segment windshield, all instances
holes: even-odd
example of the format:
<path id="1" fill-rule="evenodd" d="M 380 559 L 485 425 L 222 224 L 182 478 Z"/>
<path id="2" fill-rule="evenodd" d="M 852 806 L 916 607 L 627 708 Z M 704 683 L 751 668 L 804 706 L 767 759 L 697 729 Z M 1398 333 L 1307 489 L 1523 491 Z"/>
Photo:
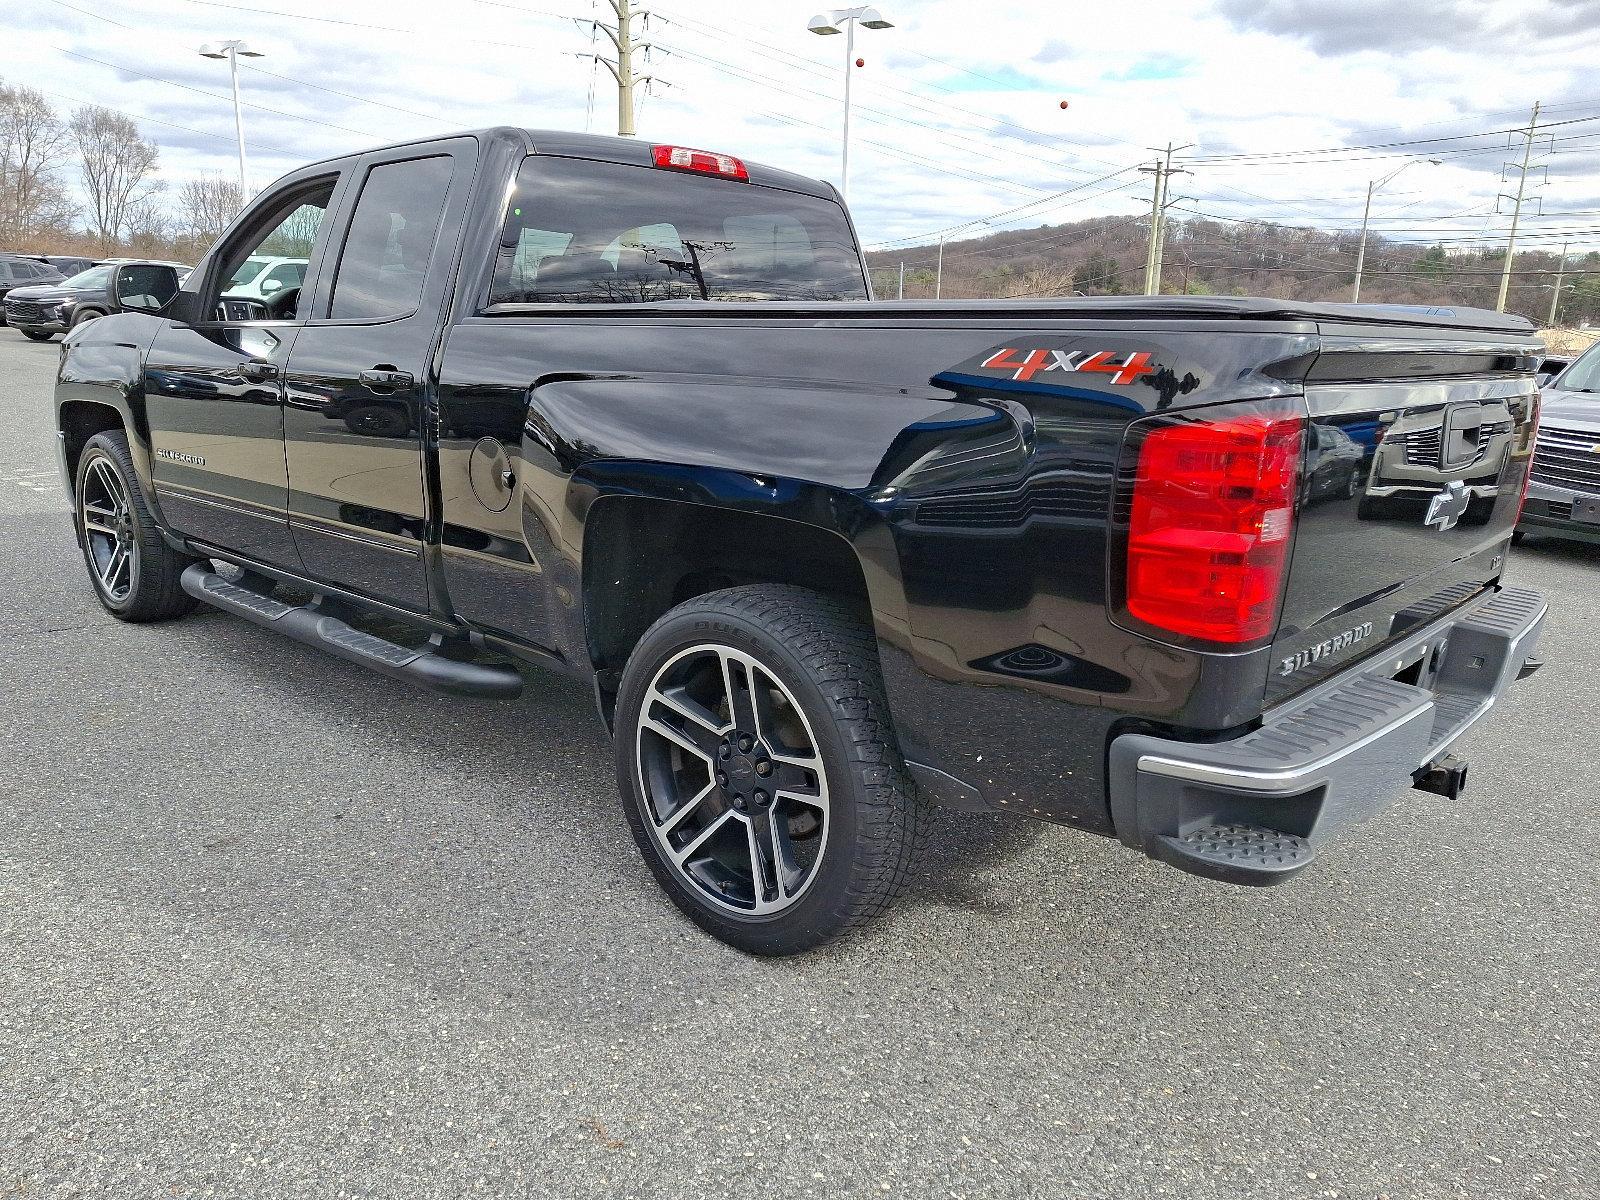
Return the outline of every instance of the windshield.
<path id="1" fill-rule="evenodd" d="M 248 284 L 258 277 L 267 267 L 272 260 L 268 257 L 250 256 L 245 261 L 234 273 L 229 282 L 228 287 L 238 287 Z"/>
<path id="2" fill-rule="evenodd" d="M 1600 342 L 1596 342 L 1549 385 L 1568 390 L 1590 392 L 1600 392 Z"/>
<path id="3" fill-rule="evenodd" d="M 102 288 L 108 285 L 112 271 L 110 266 L 100 266 L 84 271 L 66 280 L 64 285 L 76 288 Z"/>
<path id="4" fill-rule="evenodd" d="M 526 158 L 510 202 L 490 302 L 635 303 L 685 299 L 785 301 L 865 300 L 867 291 L 859 253 L 842 207 L 834 201 L 776 188 L 650 168 L 548 156 Z"/>

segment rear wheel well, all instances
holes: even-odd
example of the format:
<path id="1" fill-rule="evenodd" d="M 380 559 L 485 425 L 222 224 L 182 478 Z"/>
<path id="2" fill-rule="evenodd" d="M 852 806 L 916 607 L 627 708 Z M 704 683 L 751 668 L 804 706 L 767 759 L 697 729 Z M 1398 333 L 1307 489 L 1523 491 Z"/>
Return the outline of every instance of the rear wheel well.
<path id="1" fill-rule="evenodd" d="M 850 544 L 840 535 L 809 524 L 778 517 L 653 498 L 604 497 L 591 508 L 584 527 L 584 628 L 607 720 L 623 666 L 645 631 L 670 609 L 697 595 L 751 583 L 788 583 L 840 598 L 870 624 L 870 602 L 860 562 Z"/>
<path id="2" fill-rule="evenodd" d="M 60 428 L 64 435 L 64 450 L 69 472 L 75 479 L 79 459 L 86 442 L 96 434 L 113 430 L 125 430 L 121 414 L 112 407 L 90 401 L 68 401 L 61 406 L 59 413 Z"/>

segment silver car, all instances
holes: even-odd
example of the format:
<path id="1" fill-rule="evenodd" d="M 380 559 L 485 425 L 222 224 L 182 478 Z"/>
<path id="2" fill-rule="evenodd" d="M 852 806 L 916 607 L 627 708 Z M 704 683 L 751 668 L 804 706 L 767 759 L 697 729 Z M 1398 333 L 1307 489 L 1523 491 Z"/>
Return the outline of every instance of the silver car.
<path id="1" fill-rule="evenodd" d="M 1543 401 L 1528 497 L 1518 525 L 1519 534 L 1529 532 L 1600 543 L 1600 342 L 1596 343 L 1542 388 Z"/>

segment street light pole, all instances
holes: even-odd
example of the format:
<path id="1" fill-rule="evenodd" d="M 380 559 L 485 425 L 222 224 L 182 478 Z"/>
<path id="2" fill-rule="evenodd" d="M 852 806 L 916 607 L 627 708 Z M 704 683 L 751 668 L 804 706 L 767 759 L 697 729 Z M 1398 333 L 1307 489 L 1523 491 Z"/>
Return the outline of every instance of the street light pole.
<path id="1" fill-rule="evenodd" d="M 846 34 L 844 75 L 840 191 L 842 197 L 848 198 L 851 103 L 851 86 L 855 65 L 854 36 L 857 23 L 868 29 L 888 29 L 894 26 L 874 8 L 868 6 L 838 9 L 814 16 L 808 23 L 809 32 L 823 36 Z"/>
<path id="2" fill-rule="evenodd" d="M 256 58 L 263 57 L 264 53 L 252 49 L 241 39 L 231 39 L 218 43 L 208 43 L 200 48 L 199 53 L 204 57 L 221 60 L 226 59 L 229 63 L 236 131 L 239 177 L 242 199 L 248 200 L 250 193 L 247 178 L 246 154 L 242 122 L 242 108 L 238 69 L 238 57 Z"/>
<path id="3" fill-rule="evenodd" d="M 1385 177 L 1369 182 L 1363 215 L 1351 301 L 1353 303 L 1359 303 L 1372 200 L 1376 191 L 1394 179 L 1407 168 L 1420 162 L 1426 162 L 1431 165 L 1440 165 L 1442 160 L 1435 158 L 1418 158 L 1409 160 Z"/>
<path id="4" fill-rule="evenodd" d="M 1560 262 L 1553 290 L 1547 326 L 1552 327 L 1556 325 L 1559 300 L 1564 280 L 1565 268 L 1569 243 L 1563 243 Z"/>

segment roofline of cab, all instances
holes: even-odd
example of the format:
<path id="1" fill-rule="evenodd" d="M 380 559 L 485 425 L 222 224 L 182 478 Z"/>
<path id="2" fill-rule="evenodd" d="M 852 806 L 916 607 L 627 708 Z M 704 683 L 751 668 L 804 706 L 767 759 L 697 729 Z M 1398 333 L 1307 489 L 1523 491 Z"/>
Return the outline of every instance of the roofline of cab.
<path id="1" fill-rule="evenodd" d="M 650 140 L 503 126 L 445 133 L 420 139 L 368 147 L 361 150 L 308 163 L 287 172 L 265 190 L 271 190 L 309 174 L 313 175 L 369 154 L 434 144 L 470 136 L 481 141 L 509 142 L 528 154 L 581 158 L 628 165 L 653 166 Z M 828 182 L 746 159 L 741 156 L 753 184 L 773 187 L 839 202 L 838 191 Z"/>

